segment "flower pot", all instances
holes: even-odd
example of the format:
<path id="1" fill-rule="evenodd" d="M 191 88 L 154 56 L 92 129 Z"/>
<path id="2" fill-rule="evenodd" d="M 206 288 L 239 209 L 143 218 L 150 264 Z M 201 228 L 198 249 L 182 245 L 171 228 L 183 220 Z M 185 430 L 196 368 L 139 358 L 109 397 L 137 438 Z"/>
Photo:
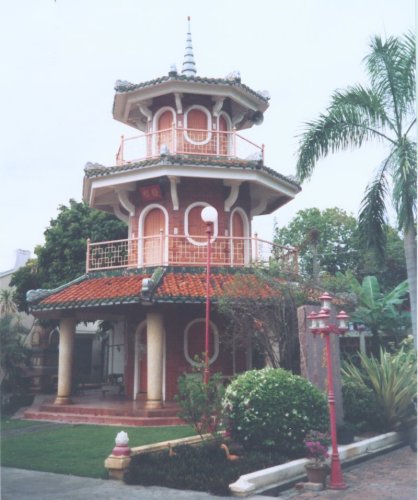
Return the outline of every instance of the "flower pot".
<path id="1" fill-rule="evenodd" d="M 305 467 L 309 482 L 322 484 L 325 488 L 326 484 L 326 477 L 328 473 L 328 466 L 325 464 L 306 464 Z"/>

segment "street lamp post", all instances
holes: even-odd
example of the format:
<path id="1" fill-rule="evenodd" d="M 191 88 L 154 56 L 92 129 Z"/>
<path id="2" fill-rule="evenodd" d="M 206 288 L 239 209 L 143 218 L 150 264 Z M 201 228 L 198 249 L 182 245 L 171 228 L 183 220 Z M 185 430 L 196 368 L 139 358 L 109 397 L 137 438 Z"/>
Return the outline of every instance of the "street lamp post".
<path id="1" fill-rule="evenodd" d="M 206 206 L 201 213 L 202 220 L 206 223 L 207 245 L 206 293 L 206 307 L 205 330 L 205 358 L 204 375 L 203 379 L 205 384 L 208 384 L 209 378 L 209 343 L 210 321 L 210 283 L 211 249 L 212 228 L 218 217 L 218 212 L 213 206 Z"/>
<path id="2" fill-rule="evenodd" d="M 343 310 L 335 317 L 338 321 L 338 325 L 329 324 L 330 310 L 332 298 L 328 293 L 324 293 L 320 298 L 323 304 L 319 313 L 312 312 L 307 318 L 312 321 L 310 329 L 314 336 L 319 334 L 324 336 L 325 340 L 327 360 L 328 396 L 331 437 L 332 445 L 331 468 L 329 488 L 338 490 L 347 488 L 342 475 L 341 466 L 338 450 L 335 410 L 335 401 L 333 381 L 332 361 L 330 339 L 330 334 L 343 335 L 348 329 L 347 321 L 349 317 Z"/>

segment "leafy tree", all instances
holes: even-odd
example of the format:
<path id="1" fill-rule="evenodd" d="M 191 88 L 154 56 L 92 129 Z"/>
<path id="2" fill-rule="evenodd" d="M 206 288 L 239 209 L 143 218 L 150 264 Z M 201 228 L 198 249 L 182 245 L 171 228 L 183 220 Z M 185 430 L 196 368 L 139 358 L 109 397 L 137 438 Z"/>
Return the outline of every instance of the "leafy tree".
<path id="1" fill-rule="evenodd" d="M 367 187 L 360 210 L 359 223 L 363 242 L 368 246 L 377 248 L 382 254 L 385 246 L 386 207 L 388 199 L 392 201 L 397 213 L 398 227 L 403 233 L 404 245 L 412 309 L 414 341 L 416 347 L 416 289 L 417 267 L 416 240 L 416 172 L 417 168 L 416 143 L 413 138 L 413 134 L 416 122 L 415 98 L 416 94 L 415 79 L 415 36 L 411 33 L 400 38 L 390 37 L 384 42 L 378 35 L 372 38 L 369 53 L 365 59 L 367 72 L 370 79 L 370 87 L 358 85 L 334 92 L 328 109 L 316 120 L 309 123 L 301 138 L 297 168 L 298 180 L 303 181 L 311 176 L 318 160 L 333 152 L 354 147 L 361 147 L 365 141 L 379 141 L 389 145 L 389 154 L 383 161 L 377 171 L 375 177 Z M 388 192 L 391 184 L 392 192 Z"/>
<path id="2" fill-rule="evenodd" d="M 86 247 L 88 237 L 92 242 L 122 239 L 127 237 L 127 226 L 113 215 L 90 208 L 85 204 L 71 199 L 68 206 L 63 205 L 59 206 L 59 213 L 57 217 L 51 220 L 49 226 L 44 233 L 45 239 L 45 245 L 36 247 L 35 252 L 37 259 L 32 259 L 24 266 L 14 273 L 11 282 L 16 288 L 16 300 L 20 310 L 28 310 L 25 297 L 27 290 L 39 288 L 53 288 L 70 281 L 83 274 L 85 270 Z"/>
<path id="3" fill-rule="evenodd" d="M 275 225 L 274 241 L 281 245 L 290 245 L 298 247 L 300 260 L 300 273 L 306 278 L 317 280 L 315 267 L 333 275 L 337 272 L 356 269 L 359 258 L 358 241 L 356 234 L 357 230 L 357 220 L 340 208 L 329 208 L 321 212 L 318 208 L 310 208 L 304 210 L 300 210 L 287 226 L 280 228 Z"/>
<path id="4" fill-rule="evenodd" d="M 373 249 L 370 249 L 360 252 L 357 270 L 357 276 L 360 280 L 369 275 L 377 276 L 382 292 L 388 291 L 392 289 L 398 284 L 407 279 L 405 257 L 403 247 L 404 244 L 397 231 L 390 226 L 386 226 L 386 247 L 384 257 L 380 258 Z"/>
<path id="5" fill-rule="evenodd" d="M 29 349 L 24 346 L 23 341 L 23 337 L 27 332 L 14 315 L 7 314 L 0 317 L 0 342 L 1 348 L 0 352 L 1 382 L 2 391 L 16 394 L 24 387 L 23 377 L 23 368 L 29 364 Z"/>

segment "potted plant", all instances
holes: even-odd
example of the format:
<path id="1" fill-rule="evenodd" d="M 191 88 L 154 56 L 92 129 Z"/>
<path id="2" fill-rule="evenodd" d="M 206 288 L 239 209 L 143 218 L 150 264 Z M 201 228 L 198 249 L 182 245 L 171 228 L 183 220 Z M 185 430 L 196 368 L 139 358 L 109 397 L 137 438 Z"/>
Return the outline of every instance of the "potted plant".
<path id="1" fill-rule="evenodd" d="M 326 461 L 329 456 L 328 449 L 330 442 L 330 437 L 328 433 L 324 433 L 313 430 L 306 435 L 304 442 L 307 452 L 307 457 L 309 461 L 305 466 L 309 482 L 318 483 L 322 483 L 325 488 L 325 482 L 329 469 L 328 465 Z"/>

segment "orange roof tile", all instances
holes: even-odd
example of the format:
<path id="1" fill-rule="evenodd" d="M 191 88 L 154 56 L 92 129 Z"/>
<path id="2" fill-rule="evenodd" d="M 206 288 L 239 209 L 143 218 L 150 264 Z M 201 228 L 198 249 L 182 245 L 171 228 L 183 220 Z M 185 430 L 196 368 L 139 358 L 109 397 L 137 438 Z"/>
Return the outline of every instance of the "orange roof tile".
<path id="1" fill-rule="evenodd" d="M 133 302 L 140 303 L 142 299 L 142 283 L 144 278 L 150 278 L 151 274 L 140 274 L 133 272 L 127 275 L 97 276 L 88 276 L 84 279 L 65 285 L 56 291 L 50 290 L 47 296 L 31 304 L 31 310 L 67 309 L 79 307 L 102 306 Z M 165 273 L 159 282 L 155 284 L 155 288 L 150 290 L 150 295 L 146 297 L 156 302 L 179 302 L 188 301 L 203 302 L 206 297 L 206 273 L 177 272 Z M 210 296 L 214 299 L 226 296 L 238 298 L 267 299 L 277 296 L 278 291 L 261 280 L 256 275 L 241 273 L 214 273 L 210 277 Z"/>
<path id="2" fill-rule="evenodd" d="M 259 280 L 255 275 L 249 274 L 211 274 L 209 293 L 211 297 L 219 297 L 228 295 L 233 297 L 260 298 L 270 298 L 278 293 L 275 290 Z M 162 281 L 155 294 L 155 298 L 162 297 L 186 297 L 202 299 L 206 297 L 206 273 L 197 274 L 187 273 L 168 273 L 163 277 Z"/>
<path id="3" fill-rule="evenodd" d="M 148 275 L 139 275 L 135 274 L 128 276 L 120 276 L 91 278 L 69 286 L 58 292 L 52 294 L 40 302 L 40 304 L 72 303 L 77 302 L 87 302 L 106 299 L 114 299 L 130 297 L 139 297 L 142 289 L 142 279 L 150 276 Z"/>

